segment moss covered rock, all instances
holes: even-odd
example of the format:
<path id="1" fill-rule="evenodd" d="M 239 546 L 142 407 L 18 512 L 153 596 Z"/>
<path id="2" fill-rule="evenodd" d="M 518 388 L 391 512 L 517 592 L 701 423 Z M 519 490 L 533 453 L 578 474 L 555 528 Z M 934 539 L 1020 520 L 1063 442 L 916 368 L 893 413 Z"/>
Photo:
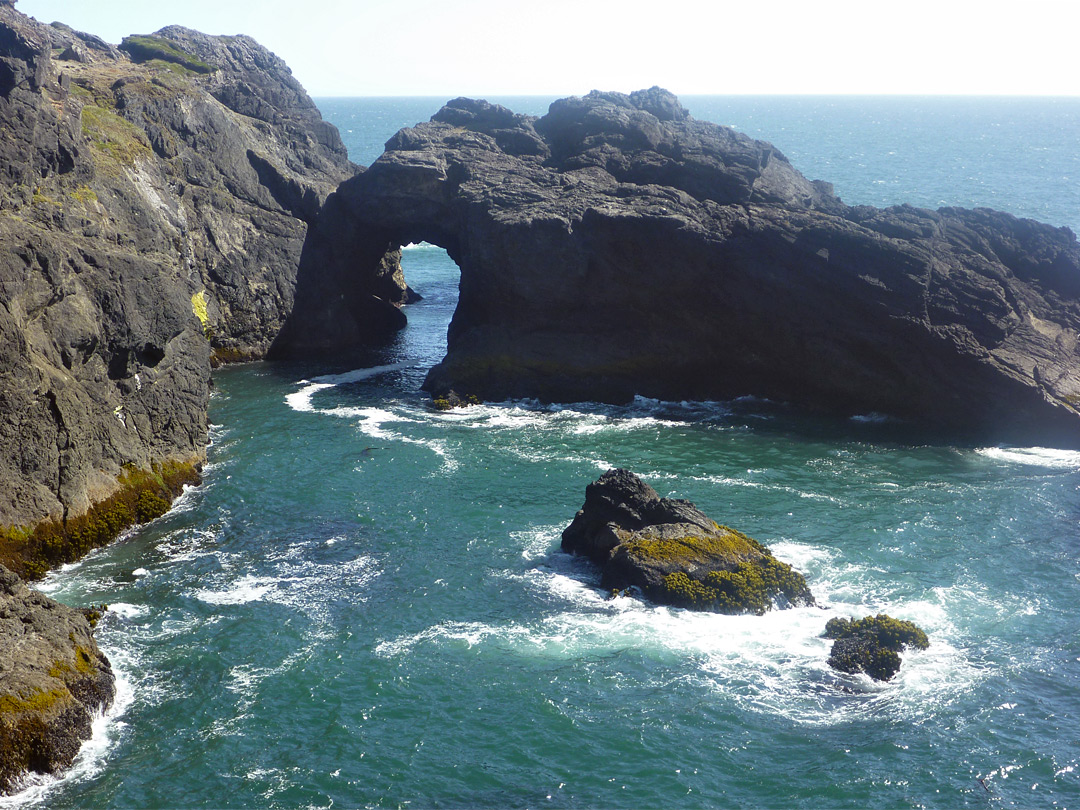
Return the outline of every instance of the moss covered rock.
<path id="1" fill-rule="evenodd" d="M 909 648 L 925 649 L 930 645 L 925 632 L 909 621 L 895 619 L 883 613 L 854 621 L 846 618 L 834 618 L 827 623 L 824 636 L 834 640 L 828 661 L 829 667 L 849 674 L 864 673 L 876 680 L 887 681 L 899 671 L 901 660 L 899 653 Z"/>
<path id="2" fill-rule="evenodd" d="M 654 602 L 692 609 L 729 613 L 763 613 L 772 608 L 814 604 L 814 599 L 802 575 L 773 556 L 763 545 L 741 533 L 712 521 L 688 501 L 665 499 L 628 470 L 610 470 L 586 489 L 586 503 L 563 535 L 563 550 L 588 557 L 602 567 L 601 586 L 619 592 L 632 587 Z"/>

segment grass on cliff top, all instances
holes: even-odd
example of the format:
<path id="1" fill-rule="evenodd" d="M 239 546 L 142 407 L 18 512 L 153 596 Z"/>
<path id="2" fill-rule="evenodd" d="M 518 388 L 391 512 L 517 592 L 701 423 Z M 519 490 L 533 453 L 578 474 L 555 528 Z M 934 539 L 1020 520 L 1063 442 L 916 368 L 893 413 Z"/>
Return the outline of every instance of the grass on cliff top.
<path id="1" fill-rule="evenodd" d="M 93 505 L 85 515 L 60 521 L 46 520 L 32 527 L 0 527 L 0 562 L 25 580 L 39 580 L 51 568 L 77 560 L 95 548 L 106 545 L 130 527 L 153 520 L 168 511 L 174 498 L 181 493 L 185 484 L 196 484 L 201 480 L 198 470 L 193 464 L 177 462 L 154 465 L 152 470 L 127 469 L 119 478 L 120 489 L 111 496 Z"/>
<path id="2" fill-rule="evenodd" d="M 151 157 L 152 150 L 145 134 L 141 129 L 112 111 L 98 105 L 88 104 L 82 108 L 82 132 L 89 140 L 96 155 L 101 157 L 100 166 L 106 173 L 112 173 L 135 164 L 137 159 Z"/>
<path id="3" fill-rule="evenodd" d="M 217 68 L 180 49 L 173 43 L 163 38 L 151 36 L 129 36 L 124 39 L 119 47 L 130 55 L 134 62 L 146 62 L 154 60 L 175 64 L 193 73 L 206 74 L 213 72 Z"/>

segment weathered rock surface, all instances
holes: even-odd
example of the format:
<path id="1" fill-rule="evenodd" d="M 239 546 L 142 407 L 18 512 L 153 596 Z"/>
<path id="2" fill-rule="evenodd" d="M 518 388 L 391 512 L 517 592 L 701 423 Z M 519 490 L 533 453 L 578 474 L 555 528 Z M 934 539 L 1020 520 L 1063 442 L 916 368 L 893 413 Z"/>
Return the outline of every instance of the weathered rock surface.
<path id="1" fill-rule="evenodd" d="M 586 487 L 586 501 L 562 536 L 562 550 L 587 557 L 602 568 L 601 586 L 616 592 L 634 587 L 651 600 L 675 606 L 729 613 L 763 613 L 774 606 L 809 605 L 815 603 L 804 578 L 751 538 L 714 522 L 687 500 L 662 498 L 632 472 L 614 468 Z"/>
<path id="2" fill-rule="evenodd" d="M 105 710 L 113 701 L 115 690 L 111 667 L 96 645 L 90 623 L 82 612 L 66 607 L 25 586 L 13 573 L 0 565 L 0 795 L 12 792 L 25 772 L 55 773 L 71 765 L 83 741 L 90 737 L 93 716 Z"/>
<path id="3" fill-rule="evenodd" d="M 328 193 L 355 172 L 335 129 L 327 124 L 282 61 L 247 37 L 211 37 L 174 26 L 139 40 L 149 47 L 132 57 L 96 37 L 59 25 L 43 25 L 0 3 L 0 413 L 0 529 L 79 515 L 115 491 L 125 465 L 145 470 L 166 462 L 199 462 L 204 455 L 211 352 L 226 360 L 262 356 L 292 306 L 295 274 L 307 230 Z M 186 56 L 173 61 L 155 58 L 153 48 Z M 206 73 L 184 67 L 184 59 L 209 66 Z"/>
<path id="4" fill-rule="evenodd" d="M 875 412 L 991 440 L 1080 446 L 1080 250 L 1072 232 L 988 210 L 848 207 L 823 183 L 806 179 L 771 145 L 691 117 L 672 94 L 655 88 L 630 94 L 599 93 L 556 101 L 542 119 L 523 116 L 483 101 L 456 98 L 426 123 L 398 132 L 369 170 L 343 184 L 327 204 L 332 213 L 308 241 L 298 283 L 296 309 L 274 350 L 283 353 L 346 347 L 403 323 L 375 263 L 387 248 L 423 239 L 444 247 L 461 268 L 460 302 L 449 331 L 447 357 L 430 373 L 425 387 L 436 393 L 451 389 L 488 398 L 624 401 L 636 394 L 667 399 L 725 399 L 750 394 L 844 415 Z"/>

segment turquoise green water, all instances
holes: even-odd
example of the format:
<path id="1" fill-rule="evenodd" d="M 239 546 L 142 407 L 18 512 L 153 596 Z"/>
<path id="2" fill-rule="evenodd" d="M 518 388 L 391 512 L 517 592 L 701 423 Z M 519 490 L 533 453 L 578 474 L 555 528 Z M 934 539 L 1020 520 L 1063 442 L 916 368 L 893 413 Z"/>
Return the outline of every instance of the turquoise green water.
<path id="1" fill-rule="evenodd" d="M 1080 592 L 1080 454 L 1043 448 L 981 448 L 910 444 L 899 427 L 875 420 L 813 421 L 781 405 L 758 402 L 547 406 L 514 401 L 440 414 L 418 390 L 426 369 L 441 357 L 456 296 L 457 270 L 440 250 L 422 245 L 405 250 L 407 280 L 426 298 L 408 309 L 410 326 L 390 344 L 330 366 L 255 364 L 217 372 L 207 479 L 166 517 L 47 579 L 44 590 L 71 603 L 109 602 L 98 636 L 120 677 L 120 699 L 69 777 L 33 786 L 14 803 L 34 807 L 1076 807 L 1080 802 L 1080 642 L 1075 628 Z M 715 519 L 742 529 L 804 572 L 821 606 L 746 617 L 704 615 L 605 597 L 590 566 L 558 551 L 559 535 L 582 503 L 585 486 L 611 465 L 635 469 L 662 494 L 690 498 Z M 882 612 L 918 622 L 932 639 L 926 652 L 907 654 L 897 679 L 884 685 L 830 671 L 822 631 L 828 618 Z"/>

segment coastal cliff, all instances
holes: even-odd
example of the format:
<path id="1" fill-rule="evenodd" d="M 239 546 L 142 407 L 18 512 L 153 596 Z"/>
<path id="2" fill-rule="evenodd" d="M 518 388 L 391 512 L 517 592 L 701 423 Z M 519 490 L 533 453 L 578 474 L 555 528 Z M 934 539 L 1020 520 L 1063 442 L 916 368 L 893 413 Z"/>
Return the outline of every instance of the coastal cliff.
<path id="1" fill-rule="evenodd" d="M 425 388 L 496 399 L 511 397 L 622 402 L 636 394 L 665 399 L 728 399 L 750 394 L 844 416 L 875 412 L 981 440 L 1080 447 L 1080 250 L 1072 232 L 988 210 L 850 207 L 823 182 L 806 180 L 775 147 L 718 125 L 694 120 L 673 95 L 655 87 L 628 95 L 597 92 L 553 102 L 547 115 L 534 119 L 482 101 L 456 98 L 427 122 L 397 133 L 370 169 L 343 184 L 327 202 L 327 214 L 308 240 L 298 279 L 296 308 L 272 351 L 283 355 L 350 346 L 403 323 L 389 296 L 379 295 L 377 259 L 388 247 L 424 240 L 443 246 L 461 269 L 460 301 L 448 333 L 447 357 L 429 373 Z"/>
<path id="2" fill-rule="evenodd" d="M 43 519 L 52 520 L 51 536 L 62 535 L 73 520 L 86 517 L 77 546 L 158 513 L 185 482 L 196 481 L 206 446 L 211 362 L 261 357 L 292 307 L 296 270 L 308 229 L 329 193 L 356 172 L 335 128 L 325 121 L 283 61 L 248 37 L 214 37 L 177 27 L 125 39 L 119 48 L 60 24 L 44 25 L 0 3 L 0 382 L 0 561 L 31 577 L 85 548 L 60 549 L 32 535 Z M 111 498 L 132 503 L 94 512 Z"/>

